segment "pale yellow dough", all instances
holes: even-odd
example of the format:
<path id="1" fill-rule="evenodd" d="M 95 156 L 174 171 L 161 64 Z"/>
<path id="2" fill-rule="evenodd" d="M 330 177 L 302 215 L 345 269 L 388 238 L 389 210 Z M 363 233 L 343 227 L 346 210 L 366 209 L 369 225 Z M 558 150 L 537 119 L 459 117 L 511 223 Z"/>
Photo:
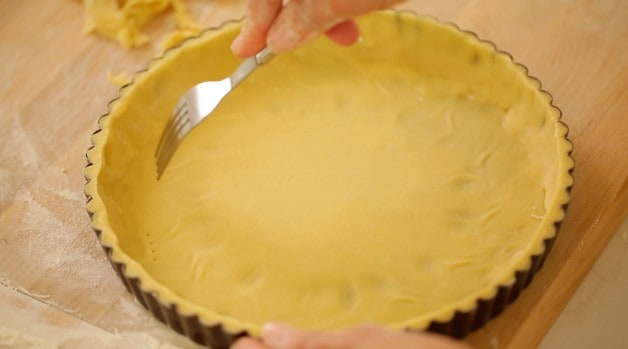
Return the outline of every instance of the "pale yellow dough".
<path id="1" fill-rule="evenodd" d="M 225 77 L 238 63 L 227 48 L 239 29 L 239 24 L 228 25 L 218 32 L 210 32 L 170 53 L 139 76 L 100 124 L 104 130 L 94 137 L 95 148 L 88 154 L 94 165 L 87 170 L 95 228 L 103 230 L 102 242 L 114 249 L 113 259 L 126 265 L 128 276 L 141 278 L 144 289 L 154 291 L 164 304 L 176 303 L 183 314 L 197 313 L 206 325 L 220 321 L 229 329 L 257 333 L 263 321 L 283 321 L 307 329 L 337 329 L 369 321 L 393 327 L 425 328 L 431 320 L 449 321 L 456 310 L 472 310 L 477 300 L 492 298 L 499 286 L 513 283 L 515 271 L 528 269 L 531 256 L 543 252 L 543 240 L 554 235 L 554 222 L 562 219 L 572 165 L 565 129 L 545 92 L 505 55 L 496 53 L 493 47 L 453 28 L 412 14 L 385 12 L 359 19 L 364 40 L 352 48 L 342 48 L 322 38 L 294 52 L 282 55 L 258 71 L 229 96 L 210 119 L 194 130 L 178 151 L 161 180 L 156 181 L 154 156 L 157 141 L 176 99 L 195 82 Z"/>
<path id="2" fill-rule="evenodd" d="M 162 44 L 162 49 L 172 47 L 189 37 L 199 35 L 201 27 L 190 17 L 182 0 L 83 0 L 85 11 L 84 34 L 96 33 L 114 40 L 123 47 L 128 48 L 138 47 L 149 42 L 149 38 L 141 29 L 157 16 L 170 8 L 174 9 L 175 17 L 178 28 L 169 34 Z"/>

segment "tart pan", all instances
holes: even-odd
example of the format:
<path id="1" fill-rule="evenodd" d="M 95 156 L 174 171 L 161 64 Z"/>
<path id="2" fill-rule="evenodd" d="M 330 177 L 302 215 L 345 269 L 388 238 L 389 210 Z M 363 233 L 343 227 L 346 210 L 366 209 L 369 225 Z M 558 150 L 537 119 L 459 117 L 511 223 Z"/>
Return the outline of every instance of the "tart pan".
<path id="1" fill-rule="evenodd" d="M 173 79 L 182 80 L 180 91 L 200 81 L 219 78 L 238 64 L 235 58 L 220 60 L 228 51 L 229 44 L 239 29 L 240 22 L 228 22 L 219 27 L 205 31 L 199 37 L 188 39 L 149 64 L 147 69 L 136 74 L 133 82 L 121 88 L 119 97 L 110 103 L 108 113 L 99 118 L 99 129 L 92 135 L 92 146 L 87 152 L 86 183 L 87 208 L 94 228 L 109 259 L 125 286 L 146 309 L 173 329 L 198 343 L 217 348 L 228 348 L 235 338 L 246 335 L 259 335 L 261 325 L 235 319 L 218 311 L 207 310 L 171 289 L 147 270 L 146 265 L 158 263 L 158 250 L 150 239 L 152 230 L 138 231 L 122 226 L 118 218 L 131 214 L 132 207 L 122 207 L 112 198 L 139 187 L 147 192 L 158 185 L 155 178 L 143 177 L 129 169 L 137 162 L 152 163 L 154 159 L 137 158 L 137 153 L 127 157 L 111 144 L 132 144 L 128 149 L 131 154 L 134 148 L 152 148 L 169 114 L 167 110 L 157 110 L 151 105 L 134 105 L 128 102 L 140 88 L 159 95 Z M 514 264 L 511 272 L 476 294 L 452 305 L 444 311 L 438 311 L 407 320 L 384 324 L 394 328 L 413 330 L 427 330 L 460 338 L 481 327 L 517 298 L 541 267 L 551 248 L 568 202 L 572 179 L 571 143 L 567 139 L 567 128 L 560 120 L 560 111 L 552 104 L 550 94 L 542 90 L 539 81 L 529 76 L 526 68 L 512 60 L 511 56 L 496 49 L 494 44 L 479 40 L 475 34 L 461 30 L 451 24 L 446 24 L 408 12 L 386 11 L 365 16 L 359 20 L 366 40 L 358 45 L 367 50 L 379 50 L 369 40 L 370 30 L 377 27 L 392 38 L 399 32 L 414 32 L 418 41 L 426 34 L 443 33 L 445 40 L 434 42 L 434 51 L 466 57 L 480 78 L 495 76 L 500 79 L 499 74 L 490 72 L 494 63 L 511 70 L 513 75 L 527 90 L 526 94 L 513 93 L 505 99 L 516 101 L 528 97 L 531 104 L 543 111 L 543 117 L 530 119 L 534 127 L 541 129 L 550 123 L 550 143 L 554 146 L 549 153 L 533 153 L 550 157 L 548 174 L 536 175 L 554 182 L 547 200 L 547 215 L 539 218 L 542 222 L 535 239 L 526 250 L 527 255 Z M 184 69 L 166 71 L 162 76 L 156 76 L 163 66 L 175 60 L 184 66 L 196 64 L 206 58 L 211 69 L 198 75 Z M 476 99 L 474 93 L 482 94 L 490 100 L 492 91 L 458 86 L 454 84 L 456 98 Z M 452 66 L 445 75 L 454 81 L 463 68 Z M 147 241 L 142 253 L 131 256 L 128 252 Z M 322 38 L 310 45 L 328 48 L 330 44 L 320 42 Z M 128 119 L 132 111 L 137 115 L 150 115 L 145 118 Z M 122 123 L 129 123 L 124 133 L 116 132 Z M 170 176 L 178 168 L 183 168 L 190 163 L 175 164 Z M 492 86 L 498 89 L 509 82 L 505 79 Z M 499 108 L 508 110 L 503 101 L 494 101 Z M 174 251 L 185 259 L 190 251 Z M 528 127 L 521 127 L 516 130 L 526 136 Z M 136 184 L 129 187 L 129 178 L 137 179 Z M 168 96 L 172 101 L 172 105 L 178 96 Z M 218 67 L 215 72 L 211 68 L 212 63 Z M 281 64 L 283 58 L 279 57 L 276 64 Z M 261 321 L 278 320 L 270 317 Z M 391 55 L 400 53 L 392 50 Z M 199 163 L 196 158 L 191 163 Z"/>

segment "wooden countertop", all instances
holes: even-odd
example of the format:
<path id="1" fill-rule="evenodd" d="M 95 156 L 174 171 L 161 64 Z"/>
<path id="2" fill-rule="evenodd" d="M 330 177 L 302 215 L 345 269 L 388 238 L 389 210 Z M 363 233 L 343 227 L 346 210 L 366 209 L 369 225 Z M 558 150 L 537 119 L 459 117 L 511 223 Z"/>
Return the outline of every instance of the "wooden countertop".
<path id="1" fill-rule="evenodd" d="M 32 343 L 47 347 L 79 348 L 140 347 L 148 348 L 167 347 L 195 348 L 194 344 L 160 324 L 132 300 L 113 271 L 90 228 L 83 195 L 85 154 L 98 117 L 106 111 L 106 103 L 117 95 L 117 89 L 106 80 L 106 72 L 137 71 L 159 51 L 154 45 L 127 52 L 106 39 L 82 36 L 82 3 L 68 0 L 0 1 L 0 226 L 0 347 L 26 347 Z M 576 163 L 573 198 L 559 236 L 544 267 L 529 288 L 503 314 L 466 339 L 478 348 L 530 348 L 537 345 L 628 213 L 628 39 L 628 2 L 621 0 L 571 1 L 455 0 L 410 1 L 400 6 L 449 21 L 492 41 L 529 68 L 530 74 L 542 80 L 544 88 L 552 93 L 568 124 Z M 195 18 L 208 27 L 243 15 L 243 0 L 188 1 Z M 156 39 L 174 25 L 171 16 L 161 16 L 147 31 Z"/>

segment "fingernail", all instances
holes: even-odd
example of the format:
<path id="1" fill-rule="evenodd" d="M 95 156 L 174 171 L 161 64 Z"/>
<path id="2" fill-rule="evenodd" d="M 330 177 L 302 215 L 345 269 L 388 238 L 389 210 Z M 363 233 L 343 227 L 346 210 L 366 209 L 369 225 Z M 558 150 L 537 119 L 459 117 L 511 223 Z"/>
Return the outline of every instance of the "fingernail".
<path id="1" fill-rule="evenodd" d="M 236 53 L 240 51 L 244 40 L 243 41 L 242 35 L 238 35 L 234 41 L 232 43 L 230 49 L 231 47 L 232 52 Z"/>
<path id="2" fill-rule="evenodd" d="M 274 348 L 280 349 L 286 347 L 290 344 L 292 329 L 288 326 L 282 324 L 276 323 L 266 323 L 262 329 L 263 333 L 262 337 L 264 342 L 265 343 Z"/>

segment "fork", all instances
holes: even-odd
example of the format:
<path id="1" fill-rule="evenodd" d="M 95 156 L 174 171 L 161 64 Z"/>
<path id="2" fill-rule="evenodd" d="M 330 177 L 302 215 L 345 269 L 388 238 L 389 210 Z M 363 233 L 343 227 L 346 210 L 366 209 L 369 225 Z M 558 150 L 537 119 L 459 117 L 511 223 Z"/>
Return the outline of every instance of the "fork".
<path id="1" fill-rule="evenodd" d="M 228 77 L 219 81 L 208 81 L 197 84 L 187 91 L 179 100 L 163 131 L 155 153 L 157 169 L 157 179 L 159 180 L 183 139 L 192 129 L 209 116 L 225 96 L 245 79 L 258 67 L 271 61 L 275 55 L 266 47 L 255 55 L 244 60 L 240 66 Z"/>

